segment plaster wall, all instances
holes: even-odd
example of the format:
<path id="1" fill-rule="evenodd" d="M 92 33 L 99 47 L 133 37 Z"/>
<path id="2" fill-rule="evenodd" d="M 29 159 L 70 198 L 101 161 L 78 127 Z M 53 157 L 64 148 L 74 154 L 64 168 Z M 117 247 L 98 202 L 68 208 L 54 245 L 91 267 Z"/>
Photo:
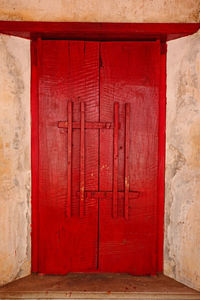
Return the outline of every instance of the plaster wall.
<path id="1" fill-rule="evenodd" d="M 30 215 L 31 211 L 30 204 L 30 186 L 31 182 L 30 177 L 31 173 L 30 158 L 30 53 L 29 49 L 30 45 L 29 41 L 18 38 L 0 35 L 0 40 L 0 136 L 0 285 L 26 275 L 30 273 L 31 260 L 30 253 Z"/>
<path id="2" fill-rule="evenodd" d="M 176 40 L 168 43 L 167 67 L 167 112 L 166 135 L 166 176 L 165 213 L 165 239 L 164 270 L 165 274 L 178 280 L 190 286 L 200 290 L 200 31 L 192 36 Z"/>
<path id="3" fill-rule="evenodd" d="M 121 0 L 60 0 L 0 0 L 0 20 L 7 20 L 40 21 L 60 21 L 93 22 L 198 22 L 200 18 L 200 0 Z"/>

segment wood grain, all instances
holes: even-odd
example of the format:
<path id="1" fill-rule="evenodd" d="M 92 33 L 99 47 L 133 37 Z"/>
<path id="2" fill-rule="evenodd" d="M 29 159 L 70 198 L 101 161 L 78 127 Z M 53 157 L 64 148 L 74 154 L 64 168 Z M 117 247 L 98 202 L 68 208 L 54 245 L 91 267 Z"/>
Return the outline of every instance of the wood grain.
<path id="1" fill-rule="evenodd" d="M 85 102 L 85 118 L 88 122 L 99 121 L 99 44 L 94 42 L 64 41 L 42 41 L 41 50 L 41 65 L 39 85 L 39 198 L 39 272 L 46 274 L 65 274 L 69 272 L 88 272 L 96 270 L 97 262 L 98 202 L 95 198 L 86 198 L 84 216 L 80 219 L 80 198 L 77 194 L 80 190 L 80 150 L 81 138 L 80 129 L 69 129 L 58 128 L 57 124 L 59 120 L 65 120 L 69 123 L 81 121 L 80 103 Z M 85 188 L 91 190 L 98 190 L 98 129 L 85 129 Z M 67 217 L 68 212 L 70 181 L 71 183 L 71 218 Z M 72 115 L 70 102 L 73 104 Z"/>
<path id="2" fill-rule="evenodd" d="M 165 114 L 160 115 L 161 107 L 160 98 L 165 99 L 159 88 L 164 88 L 164 79 L 160 77 L 161 63 L 159 42 L 97 42 L 41 40 L 39 61 L 38 86 L 39 101 L 37 107 L 39 124 L 35 128 L 39 136 L 38 157 L 34 158 L 38 166 L 38 192 L 39 202 L 34 204 L 34 215 L 37 207 L 37 222 L 35 226 L 34 240 L 39 240 L 34 249 L 34 269 L 45 274 L 65 274 L 69 272 L 126 272 L 136 275 L 145 275 L 154 274 L 161 269 L 157 254 L 162 239 L 158 226 L 162 226 L 162 219 L 158 219 L 158 210 L 162 213 L 163 205 L 158 202 L 163 193 L 163 188 L 158 188 L 159 176 L 163 174 L 159 164 L 159 155 L 163 155 L 163 127 L 158 127 Z"/>
<path id="3" fill-rule="evenodd" d="M 102 122 L 113 120 L 113 105 L 115 101 L 119 102 L 119 120 L 120 124 L 118 145 L 119 149 L 118 184 L 118 191 L 128 191 L 128 184 L 125 188 L 125 178 L 128 174 L 129 167 L 129 189 L 141 192 L 137 199 L 129 199 L 129 203 L 125 202 L 124 194 L 118 195 L 118 218 L 112 218 L 112 195 L 108 194 L 99 201 L 99 229 L 100 233 L 99 256 L 99 264 L 100 272 L 127 272 L 136 275 L 154 274 L 156 269 L 155 255 L 157 240 L 156 225 L 157 215 L 156 210 L 157 204 L 158 170 L 158 139 L 160 64 L 160 46 L 159 42 L 106 42 L 101 44 L 101 54 L 102 66 L 100 74 L 100 116 Z M 113 158 L 113 135 L 105 130 L 100 130 L 100 191 L 112 190 Z M 130 103 L 130 121 L 126 117 L 127 108 L 126 103 Z M 130 139 L 125 140 L 127 132 L 127 127 L 130 123 Z M 129 159 L 126 155 L 129 147 Z"/>

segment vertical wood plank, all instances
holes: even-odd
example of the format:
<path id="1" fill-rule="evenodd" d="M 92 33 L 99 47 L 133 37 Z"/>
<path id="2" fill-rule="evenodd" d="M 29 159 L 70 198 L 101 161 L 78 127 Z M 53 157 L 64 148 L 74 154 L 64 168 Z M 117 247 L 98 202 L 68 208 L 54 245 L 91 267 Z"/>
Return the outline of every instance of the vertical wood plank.
<path id="1" fill-rule="evenodd" d="M 38 239 L 39 239 L 38 216 L 38 197 L 39 193 L 38 186 L 38 180 L 39 150 L 39 95 L 38 91 L 39 87 L 39 63 L 41 43 L 41 37 L 36 40 L 31 42 L 31 120 L 32 118 L 31 127 L 31 164 L 32 196 L 32 230 L 31 234 L 32 242 L 32 272 L 38 272 L 38 254 L 39 244 Z"/>
<path id="2" fill-rule="evenodd" d="M 81 124 L 80 145 L 80 216 L 83 217 L 84 215 L 84 197 L 85 189 L 84 191 L 85 181 L 84 179 L 85 175 L 85 171 L 84 173 L 85 167 L 85 163 L 84 165 L 85 157 L 85 107 L 84 102 L 81 102 L 81 119 L 80 126 Z"/>
<path id="3" fill-rule="evenodd" d="M 46 274 L 65 274 L 69 272 L 81 272 L 96 271 L 97 261 L 98 208 L 98 200 L 94 197 L 84 197 L 84 218 L 80 218 L 80 129 L 61 129 L 57 127 L 58 120 L 68 120 L 68 105 L 71 106 L 71 123 L 80 123 L 80 102 L 85 101 L 85 120 L 91 123 L 99 121 L 99 42 L 71 41 L 60 41 L 44 40 L 42 44 L 42 55 L 40 59 L 40 93 L 39 102 L 40 126 L 40 133 L 39 188 L 39 238 L 39 272 Z M 98 129 L 86 129 L 85 134 L 85 159 L 84 163 L 85 171 L 85 190 L 92 191 L 98 191 Z M 68 151 L 71 162 L 68 166 Z M 71 195 L 68 202 L 68 188 Z M 71 215 L 67 206 L 71 205 Z M 69 176 L 69 189 L 68 186 L 68 174 Z M 68 104 L 69 100 L 73 104 Z M 68 213 L 72 217 L 67 217 Z"/>
<path id="4" fill-rule="evenodd" d="M 106 122 L 113 120 L 113 103 L 116 99 L 119 103 L 119 118 L 120 126 L 118 142 L 118 191 L 126 190 L 126 215 L 129 219 L 125 219 L 125 195 L 118 192 L 118 201 L 117 218 L 112 218 L 113 204 L 113 197 L 103 197 L 99 203 L 99 221 L 100 225 L 99 254 L 99 267 L 101 272 L 127 272 L 136 275 L 155 274 L 156 261 L 153 257 L 157 255 L 156 242 L 156 221 L 158 182 L 157 177 L 158 173 L 158 128 L 159 106 L 160 60 L 160 47 L 158 42 L 101 42 L 101 59 L 102 63 L 100 85 L 100 105 L 101 121 Z M 110 190 L 113 186 L 113 131 L 110 136 L 108 131 L 101 130 L 100 150 L 101 154 L 100 166 L 102 170 L 100 174 L 100 186 L 102 191 Z M 130 194 L 134 190 L 140 192 L 138 199 L 133 199 Z M 129 107 L 130 104 L 130 120 L 127 118 Z M 128 132 L 130 121 L 130 139 L 128 139 Z M 125 161 L 126 165 L 126 187 L 125 186 Z M 129 191 L 129 201 L 127 195 Z M 126 103 L 130 103 L 127 107 Z"/>
<path id="5" fill-rule="evenodd" d="M 72 201 L 71 193 L 71 189 L 72 179 L 71 181 L 72 176 L 71 171 L 72 173 L 72 103 L 70 100 L 68 103 L 68 130 L 67 147 L 68 151 L 67 158 L 67 188 L 68 192 L 67 199 L 67 216 L 70 217 L 71 217 L 71 199 Z"/>
<path id="6" fill-rule="evenodd" d="M 129 163 L 130 137 L 130 105 L 131 104 L 127 103 L 125 105 L 125 126 L 125 218 L 128 219 L 128 214 L 129 196 Z"/>
<path id="7" fill-rule="evenodd" d="M 113 148 L 114 148 L 113 173 L 113 216 L 114 218 L 117 217 L 117 209 L 118 191 L 118 140 L 119 116 L 119 104 L 120 103 L 116 102 L 114 104 L 114 143 Z"/>

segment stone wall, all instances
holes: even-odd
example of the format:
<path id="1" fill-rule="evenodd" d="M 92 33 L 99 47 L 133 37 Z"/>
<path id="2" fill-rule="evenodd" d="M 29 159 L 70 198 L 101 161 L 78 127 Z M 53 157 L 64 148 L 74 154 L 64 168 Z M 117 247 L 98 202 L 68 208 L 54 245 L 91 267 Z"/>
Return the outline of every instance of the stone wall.
<path id="1" fill-rule="evenodd" d="M 167 131 L 166 152 L 166 185 L 165 208 L 165 241 L 164 270 L 165 274 L 196 289 L 200 290 L 200 32 L 191 36 L 173 41 L 168 43 L 167 69 L 167 122 L 166 127 Z"/>
<path id="2" fill-rule="evenodd" d="M 0 38 L 0 132 L 0 285 L 30 273 L 31 260 L 30 253 L 30 216 L 31 212 L 30 201 L 31 168 L 30 163 L 30 50 L 30 42 L 19 38 L 5 36 L 1 35 Z"/>
<path id="3" fill-rule="evenodd" d="M 121 0 L 45 0 L 0 0 L 0 20 L 47 21 L 53 21 L 98 22 L 176 22 L 199 22 L 200 18 L 200 0 Z"/>

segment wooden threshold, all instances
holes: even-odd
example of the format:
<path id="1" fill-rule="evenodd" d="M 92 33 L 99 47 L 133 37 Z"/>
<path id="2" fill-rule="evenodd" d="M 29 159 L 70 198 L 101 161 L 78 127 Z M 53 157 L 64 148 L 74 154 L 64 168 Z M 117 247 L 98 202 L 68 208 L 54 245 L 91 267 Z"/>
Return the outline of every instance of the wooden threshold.
<path id="1" fill-rule="evenodd" d="M 113 274 L 109 273 L 105 274 L 97 273 L 72 273 L 64 276 L 51 276 L 46 275 L 42 276 L 34 274 L 18 280 L 0 288 L 0 299 L 80 299 L 144 299 L 148 300 L 157 299 L 180 299 L 185 300 L 200 299 L 200 293 L 181 284 L 163 275 L 153 276 L 132 276 L 128 274 Z"/>
<path id="2" fill-rule="evenodd" d="M 136 300 L 142 299 L 149 300 L 156 299 L 163 300 L 161 299 L 169 300 L 174 299 L 179 300 L 185 300 L 200 299 L 200 295 L 190 294 L 185 294 L 177 293 L 179 294 L 172 293 L 146 292 L 136 293 L 138 292 L 126 293 L 117 293 L 117 292 L 109 294 L 105 292 L 70 292 L 66 293 L 65 291 L 61 292 L 50 292 L 15 292 L 4 294 L 0 294 L 1 299 L 60 299 L 58 300 L 65 299 L 69 299 L 73 300 L 78 299 L 88 299 L 86 300 L 95 299 L 138 299 Z"/>

